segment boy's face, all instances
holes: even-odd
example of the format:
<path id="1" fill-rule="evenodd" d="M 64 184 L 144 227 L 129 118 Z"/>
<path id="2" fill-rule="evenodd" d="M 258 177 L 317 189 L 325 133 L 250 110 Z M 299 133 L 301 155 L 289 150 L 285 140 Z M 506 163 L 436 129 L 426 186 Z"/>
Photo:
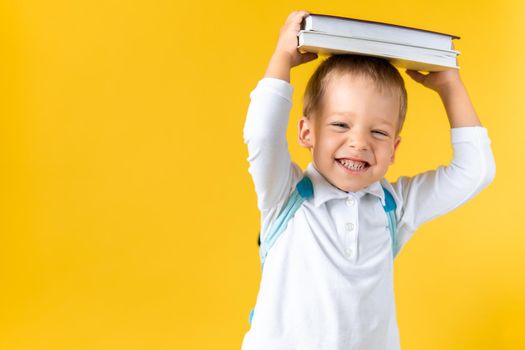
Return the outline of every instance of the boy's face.
<path id="1" fill-rule="evenodd" d="M 346 192 L 356 192 L 383 178 L 389 167 L 394 161 L 395 151 L 400 143 L 400 137 L 396 135 L 400 106 L 399 98 L 388 91 L 379 92 L 374 84 L 369 78 L 353 77 L 348 74 L 343 76 L 332 76 L 326 87 L 322 114 L 309 119 L 303 116 L 299 122 L 299 143 L 304 147 L 310 148 L 313 153 L 313 163 L 316 169 L 333 185 Z"/>

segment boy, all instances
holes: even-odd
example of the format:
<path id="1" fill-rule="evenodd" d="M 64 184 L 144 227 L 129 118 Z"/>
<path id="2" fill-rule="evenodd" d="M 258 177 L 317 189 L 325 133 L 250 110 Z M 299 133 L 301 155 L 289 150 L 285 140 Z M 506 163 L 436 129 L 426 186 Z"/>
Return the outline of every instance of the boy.
<path id="1" fill-rule="evenodd" d="M 292 12 L 281 30 L 276 48 L 264 77 L 252 93 L 244 131 L 244 141 L 248 147 L 249 171 L 254 181 L 258 205 L 261 212 L 261 242 L 265 240 L 269 230 L 298 183 L 306 175 L 313 184 L 313 196 L 302 203 L 270 250 L 266 258 L 250 330 L 244 336 L 242 350 L 325 350 L 354 349 L 371 350 L 400 349 L 393 286 L 393 257 L 421 224 L 456 208 L 472 198 L 491 182 L 495 174 L 495 166 L 486 129 L 481 126 L 457 71 L 453 69 L 424 75 L 414 71 L 406 71 L 411 78 L 438 93 L 444 104 L 450 122 L 454 159 L 449 165 L 411 177 L 401 177 L 393 184 L 382 178 L 394 160 L 406 111 L 406 92 L 401 75 L 389 62 L 380 58 L 352 55 L 334 55 L 320 65 L 309 81 L 305 93 L 303 115 L 299 122 L 299 144 L 311 150 L 313 159 L 304 173 L 290 158 L 287 147 L 286 133 L 293 89 L 289 82 L 291 68 L 317 58 L 313 53 L 298 53 L 296 37 L 306 11 Z M 386 191 L 390 192 L 396 203 L 397 247 L 389 234 L 389 221 L 384 211 Z"/>

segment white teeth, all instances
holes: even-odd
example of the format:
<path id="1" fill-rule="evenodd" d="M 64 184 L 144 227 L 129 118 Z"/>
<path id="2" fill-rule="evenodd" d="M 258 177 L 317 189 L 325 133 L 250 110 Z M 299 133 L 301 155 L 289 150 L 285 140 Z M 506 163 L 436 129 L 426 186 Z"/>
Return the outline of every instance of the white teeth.
<path id="1" fill-rule="evenodd" d="M 366 164 L 367 163 L 362 162 L 349 160 L 341 159 L 340 162 L 343 165 L 347 168 L 353 170 L 360 170 L 364 168 Z"/>

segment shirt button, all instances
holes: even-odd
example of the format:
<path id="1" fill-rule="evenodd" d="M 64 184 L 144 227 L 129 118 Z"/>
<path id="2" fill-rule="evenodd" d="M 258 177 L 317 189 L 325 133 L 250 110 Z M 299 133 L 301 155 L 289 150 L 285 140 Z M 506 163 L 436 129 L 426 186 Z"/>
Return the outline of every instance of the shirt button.
<path id="1" fill-rule="evenodd" d="M 345 256 L 349 258 L 351 257 L 353 252 L 351 248 L 346 248 L 344 252 Z"/>
<path id="2" fill-rule="evenodd" d="M 347 231 L 351 232 L 351 230 L 352 232 L 354 228 L 354 224 L 352 223 L 346 223 L 345 227 Z"/>
<path id="3" fill-rule="evenodd" d="M 347 207 L 348 206 L 353 206 L 355 203 L 355 199 L 352 197 L 348 197 L 346 200 Z"/>

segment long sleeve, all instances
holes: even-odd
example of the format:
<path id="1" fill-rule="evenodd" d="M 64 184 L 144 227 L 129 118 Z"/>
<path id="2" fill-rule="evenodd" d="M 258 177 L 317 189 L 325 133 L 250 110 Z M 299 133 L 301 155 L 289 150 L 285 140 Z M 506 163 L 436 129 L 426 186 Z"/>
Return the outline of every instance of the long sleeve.
<path id="1" fill-rule="evenodd" d="M 263 212 L 273 208 L 287 198 L 300 178 L 302 171 L 299 166 L 291 161 L 286 138 L 286 133 L 292 101 L 293 87 L 286 81 L 273 78 L 263 78 L 258 83 L 256 87 L 250 94 L 251 101 L 248 110 L 243 132 L 244 136 L 244 142 L 248 147 L 248 161 L 250 165 L 248 170 L 253 180 L 257 197 L 258 208 Z"/>
<path id="2" fill-rule="evenodd" d="M 491 183 L 495 176 L 495 162 L 490 145 L 490 141 L 486 128 L 479 126 L 454 128 L 451 129 L 451 140 L 453 148 L 453 158 L 448 166 L 440 166 L 436 169 L 419 174 L 412 177 L 402 176 L 392 185 L 395 194 L 401 205 L 399 209 L 399 243 L 400 247 L 409 240 L 412 233 L 422 224 L 430 220 L 453 210 L 470 200 Z"/>

